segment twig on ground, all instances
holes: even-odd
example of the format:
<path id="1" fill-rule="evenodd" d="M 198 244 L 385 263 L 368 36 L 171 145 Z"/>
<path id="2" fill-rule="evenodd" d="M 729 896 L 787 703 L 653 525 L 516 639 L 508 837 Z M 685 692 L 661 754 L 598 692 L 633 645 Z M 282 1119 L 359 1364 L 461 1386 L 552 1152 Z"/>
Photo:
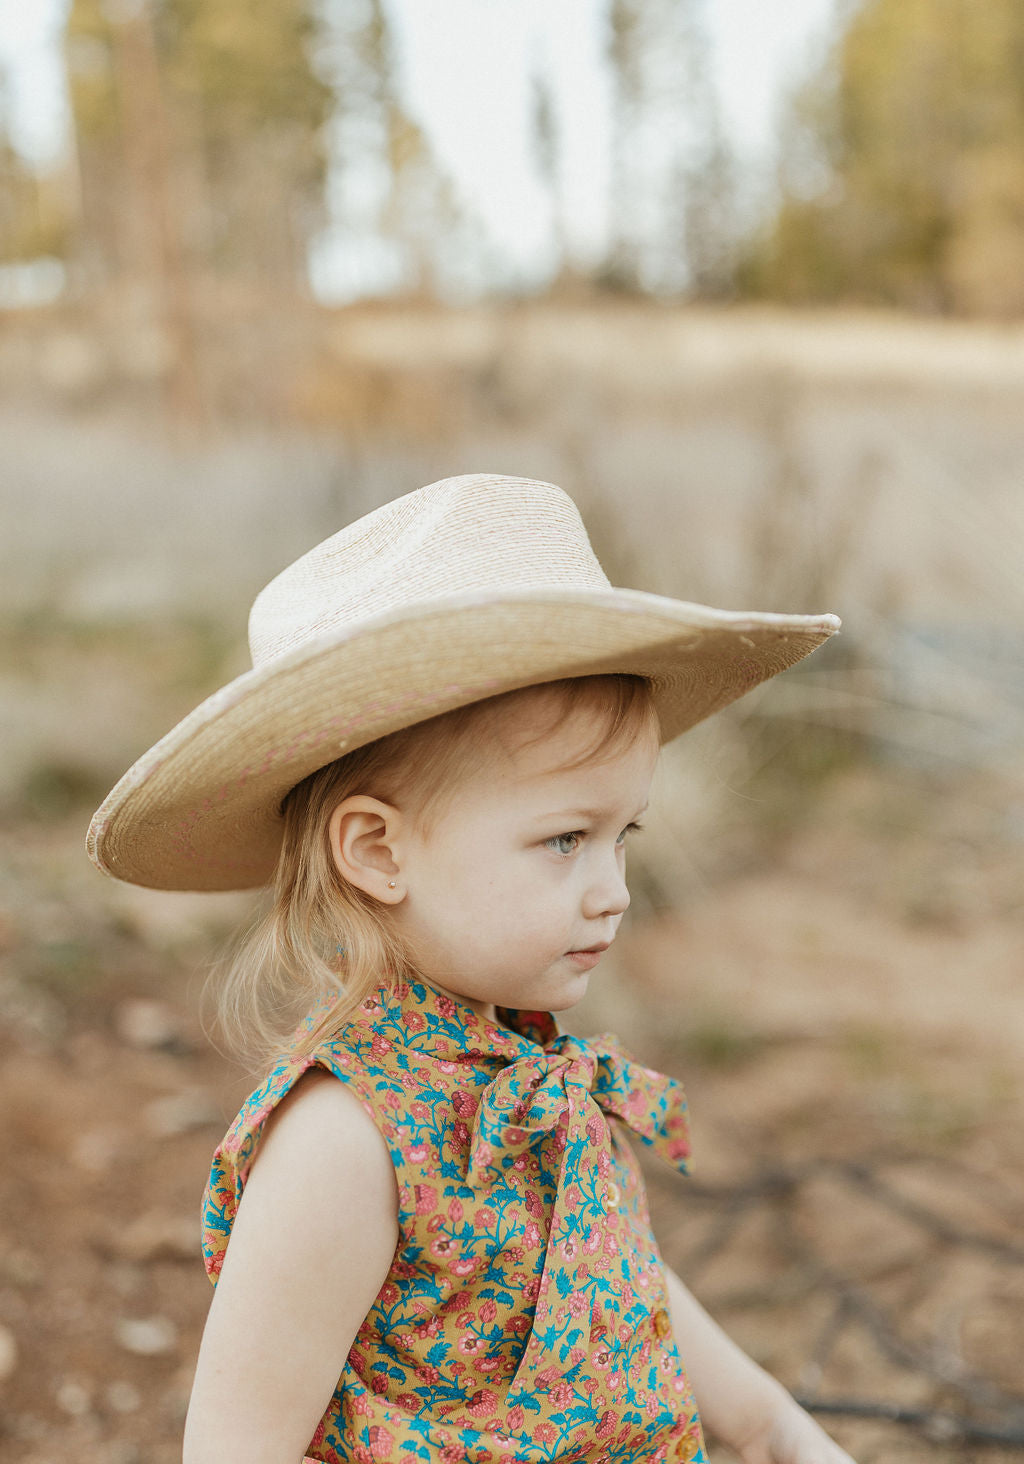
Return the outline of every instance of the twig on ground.
<path id="1" fill-rule="evenodd" d="M 941 1241 L 968 1249 L 977 1250 L 1013 1264 L 1024 1265 L 1024 1249 L 998 1237 L 989 1236 L 960 1227 L 940 1214 L 910 1198 L 901 1194 L 879 1177 L 868 1164 L 848 1162 L 826 1166 L 844 1175 L 858 1188 L 880 1202 L 928 1231 Z"/>
<path id="2" fill-rule="evenodd" d="M 860 1399 L 820 1399 L 797 1395 L 797 1402 L 809 1412 L 826 1415 L 840 1415 L 889 1421 L 917 1427 L 933 1442 L 955 1442 L 990 1443 L 1012 1448 L 1024 1448 L 1024 1426 L 1004 1426 L 983 1424 L 965 1416 L 937 1409 L 905 1407 L 882 1400 Z"/>

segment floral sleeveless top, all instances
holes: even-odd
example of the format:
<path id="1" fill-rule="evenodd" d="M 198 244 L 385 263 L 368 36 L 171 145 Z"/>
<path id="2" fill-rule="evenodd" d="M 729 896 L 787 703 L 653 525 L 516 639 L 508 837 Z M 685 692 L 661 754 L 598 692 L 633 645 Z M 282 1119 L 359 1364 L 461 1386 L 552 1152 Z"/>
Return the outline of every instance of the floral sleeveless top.
<path id="1" fill-rule="evenodd" d="M 385 1137 L 398 1175 L 400 1237 L 390 1272 L 353 1343 L 340 1380 L 306 1454 L 322 1464 L 516 1464 L 520 1461 L 579 1461 L 583 1464 L 706 1464 L 698 1412 L 671 1333 L 666 1289 L 637 1160 L 625 1135 L 627 1127 L 684 1173 L 689 1149 L 685 1102 L 677 1082 L 630 1061 L 610 1038 L 582 1039 L 559 1032 L 552 1014 L 499 1009 L 499 1026 L 424 983 L 410 982 L 393 992 L 383 985 L 342 1029 L 307 1057 L 284 1056 L 244 1106 L 215 1155 L 204 1205 L 204 1248 L 207 1270 L 216 1284 L 246 1176 L 268 1115 L 308 1068 L 319 1064 L 350 1086 Z"/>

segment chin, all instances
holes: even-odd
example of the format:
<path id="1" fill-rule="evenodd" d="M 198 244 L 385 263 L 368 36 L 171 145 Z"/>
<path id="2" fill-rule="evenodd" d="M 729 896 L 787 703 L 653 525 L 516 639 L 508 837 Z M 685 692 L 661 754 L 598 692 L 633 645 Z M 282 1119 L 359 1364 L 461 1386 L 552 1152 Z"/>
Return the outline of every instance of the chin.
<path id="1" fill-rule="evenodd" d="M 553 994 L 548 1000 L 546 1009 L 555 1012 L 566 1011 L 578 1004 L 586 994 L 589 987 L 589 973 L 581 973 L 578 977 L 559 994 Z"/>

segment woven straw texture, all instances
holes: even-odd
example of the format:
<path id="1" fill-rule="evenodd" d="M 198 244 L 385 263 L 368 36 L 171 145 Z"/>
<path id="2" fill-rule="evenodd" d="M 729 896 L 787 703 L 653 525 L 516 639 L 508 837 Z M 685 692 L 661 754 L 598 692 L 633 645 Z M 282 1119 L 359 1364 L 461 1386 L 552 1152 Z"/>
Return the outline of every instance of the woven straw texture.
<path id="1" fill-rule="evenodd" d="M 837 617 L 725 611 L 608 585 L 572 501 L 554 485 L 508 476 L 465 475 L 431 484 L 361 518 L 296 561 L 260 592 L 248 624 L 254 668 L 208 698 L 137 761 L 95 814 L 87 840 L 91 857 L 107 874 L 156 888 L 239 890 L 270 880 L 281 843 L 280 802 L 296 782 L 343 753 L 414 722 L 501 692 L 572 675 L 627 672 L 650 678 L 665 742 L 810 653 L 839 628 Z"/>

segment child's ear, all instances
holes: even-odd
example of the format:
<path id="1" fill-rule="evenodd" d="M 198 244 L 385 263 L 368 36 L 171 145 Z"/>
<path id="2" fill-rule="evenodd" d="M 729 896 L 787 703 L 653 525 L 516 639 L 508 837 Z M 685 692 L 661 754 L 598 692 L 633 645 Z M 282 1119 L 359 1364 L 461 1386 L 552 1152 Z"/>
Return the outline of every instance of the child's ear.
<path id="1" fill-rule="evenodd" d="M 345 880 L 381 902 L 394 905 L 405 897 L 397 846 L 401 831 L 402 815 L 394 806 L 368 796 L 354 795 L 337 804 L 332 813 L 329 825 L 330 848 L 337 869 Z"/>

